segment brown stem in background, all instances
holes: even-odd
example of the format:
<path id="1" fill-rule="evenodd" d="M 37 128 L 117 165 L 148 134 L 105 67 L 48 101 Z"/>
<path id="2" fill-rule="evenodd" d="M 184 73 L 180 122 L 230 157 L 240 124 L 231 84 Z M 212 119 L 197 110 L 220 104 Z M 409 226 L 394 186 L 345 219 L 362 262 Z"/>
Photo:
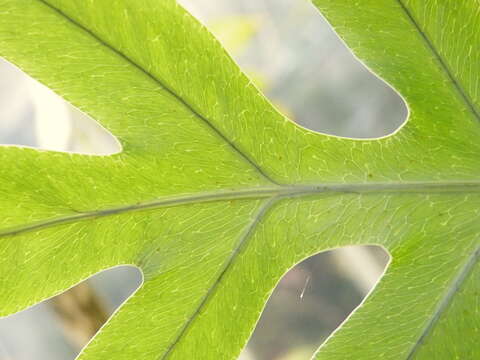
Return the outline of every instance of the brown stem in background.
<path id="1" fill-rule="evenodd" d="M 100 328 L 109 318 L 109 313 L 106 306 L 88 282 L 84 282 L 53 298 L 49 302 L 59 317 L 66 336 L 71 343 L 78 348 L 82 348 L 96 333 Z"/>

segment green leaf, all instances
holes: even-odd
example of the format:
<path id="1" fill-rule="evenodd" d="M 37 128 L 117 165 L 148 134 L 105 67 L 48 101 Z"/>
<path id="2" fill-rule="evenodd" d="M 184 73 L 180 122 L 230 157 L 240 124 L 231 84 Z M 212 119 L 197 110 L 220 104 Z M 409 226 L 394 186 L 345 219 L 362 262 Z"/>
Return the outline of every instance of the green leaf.
<path id="1" fill-rule="evenodd" d="M 0 147 L 0 316 L 11 314 L 62 291 L 101 270 L 121 264 L 134 264 L 144 271 L 144 283 L 80 355 L 79 359 L 235 359 L 247 340 L 268 297 L 279 278 L 296 263 L 317 252 L 350 244 L 379 244 L 393 256 L 387 272 L 368 300 L 317 354 L 318 359 L 359 359 L 454 358 L 476 358 L 480 354 L 474 340 L 479 331 L 478 279 L 480 190 L 479 47 L 479 6 L 477 1 L 317 0 L 318 7 L 361 60 L 400 92 L 410 107 L 408 123 L 392 136 L 368 140 L 354 140 L 319 134 L 299 127 L 277 112 L 242 73 L 210 33 L 173 0 L 0 0 L 0 54 L 102 124 L 120 140 L 123 152 L 110 156 L 86 156 L 13 147 Z"/>

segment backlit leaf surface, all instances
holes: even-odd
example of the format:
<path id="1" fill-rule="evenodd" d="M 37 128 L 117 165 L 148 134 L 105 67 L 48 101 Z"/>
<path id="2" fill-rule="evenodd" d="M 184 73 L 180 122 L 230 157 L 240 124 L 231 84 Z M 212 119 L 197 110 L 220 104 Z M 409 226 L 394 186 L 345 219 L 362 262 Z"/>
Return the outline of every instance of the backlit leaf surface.
<path id="1" fill-rule="evenodd" d="M 205 28 L 173 0 L 0 0 L 0 54 L 100 123 L 120 140 L 122 152 L 109 156 L 91 156 L 12 147 L 0 147 L 0 316 L 9 315 L 57 294 L 101 270 L 121 264 L 135 264 L 144 272 L 144 283 L 79 356 L 80 360 L 120 359 L 231 359 L 237 356 L 247 340 L 272 289 L 283 274 L 302 259 L 321 251 L 350 244 L 377 244 L 385 247 L 393 257 L 386 274 L 367 301 L 315 356 L 319 359 L 478 358 L 479 314 L 480 160 L 480 82 L 477 69 L 480 62 L 480 6 L 478 1 L 390 0 L 315 0 L 317 6 L 360 59 L 401 94 L 410 108 L 408 123 L 392 136 L 366 141 L 323 135 L 298 127 L 269 104 Z"/>

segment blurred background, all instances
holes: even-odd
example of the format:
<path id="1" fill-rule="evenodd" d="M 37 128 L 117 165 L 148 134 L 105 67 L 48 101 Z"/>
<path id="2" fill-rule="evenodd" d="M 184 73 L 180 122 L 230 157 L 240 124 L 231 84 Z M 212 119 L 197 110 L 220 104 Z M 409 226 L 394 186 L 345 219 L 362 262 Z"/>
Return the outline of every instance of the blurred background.
<path id="1" fill-rule="evenodd" d="M 346 48 L 314 7 L 306 0 L 180 0 L 186 8 L 211 29 L 243 69 L 267 95 L 273 103 L 293 120 L 303 126 L 320 132 L 353 138 L 370 138 L 388 135 L 401 126 L 406 116 L 406 108 L 399 96 L 382 81 L 370 73 Z M 384 250 L 374 246 L 357 246 L 334 250 L 310 257 L 290 270 L 277 285 L 246 348 L 241 355 L 241 360 L 308 360 L 318 347 L 362 301 L 381 276 L 389 259 Z M 133 267 L 125 266 L 104 271 L 60 295 L 19 313 L 0 320 L 0 360 L 73 360 L 81 349 L 115 310 L 141 285 L 141 273 Z M 52 150 L 99 154 L 109 154 L 120 150 L 116 140 L 93 121 L 8 63 L 0 59 L 0 144 L 20 145 Z"/>

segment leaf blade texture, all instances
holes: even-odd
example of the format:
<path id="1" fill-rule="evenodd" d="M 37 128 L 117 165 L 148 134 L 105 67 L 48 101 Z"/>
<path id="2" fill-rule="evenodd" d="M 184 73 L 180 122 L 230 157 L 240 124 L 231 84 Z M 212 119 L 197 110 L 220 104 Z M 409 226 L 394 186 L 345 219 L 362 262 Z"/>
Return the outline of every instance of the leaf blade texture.
<path id="1" fill-rule="evenodd" d="M 206 359 L 235 358 L 246 342 L 268 296 L 282 274 L 305 257 L 324 250 L 351 244 L 379 244 L 389 251 L 393 259 L 385 275 L 369 299 L 316 355 L 320 359 L 342 359 L 354 352 L 357 358 L 428 358 L 428 344 L 438 338 L 437 326 L 450 328 L 456 322 L 448 320 L 466 306 L 479 312 L 473 289 L 478 268 L 480 188 L 478 92 L 478 20 L 477 2 L 370 1 L 364 2 L 317 0 L 315 4 L 357 55 L 369 67 L 401 93 L 410 108 L 408 123 L 393 136 L 362 141 L 318 134 L 299 127 L 279 113 L 251 83 L 208 31 L 173 0 L 153 1 L 0 0 L 0 54 L 40 81 L 114 133 L 122 145 L 122 152 L 111 156 L 89 156 L 11 147 L 1 148 L 0 287 L 7 296 L 0 297 L 0 315 L 8 315 L 56 294 L 103 269 L 122 264 L 134 264 L 144 271 L 144 283 L 84 350 L 78 359 Z M 474 350 L 461 338 L 452 338 L 447 350 L 463 354 Z M 466 327 L 478 332 L 478 321 Z M 455 42 L 457 34 L 469 34 Z"/>

